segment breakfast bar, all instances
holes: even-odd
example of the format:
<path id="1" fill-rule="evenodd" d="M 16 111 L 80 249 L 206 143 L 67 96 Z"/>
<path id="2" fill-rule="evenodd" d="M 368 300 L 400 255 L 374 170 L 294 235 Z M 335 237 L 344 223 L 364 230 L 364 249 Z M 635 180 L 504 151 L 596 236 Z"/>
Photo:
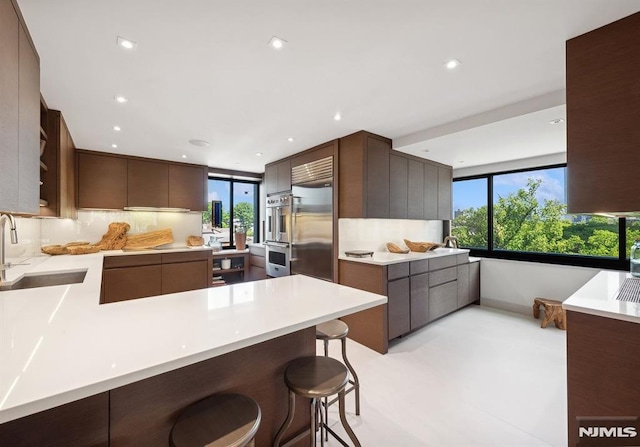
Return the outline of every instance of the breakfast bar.
<path id="1" fill-rule="evenodd" d="M 267 445 L 286 415 L 287 395 L 282 376 L 286 364 L 296 357 L 315 354 L 315 324 L 385 304 L 386 297 L 299 275 L 164 295 L 101 305 L 99 301 L 104 253 L 79 256 L 37 257 L 28 260 L 30 265 L 13 268 L 11 281 L 22 275 L 87 270 L 83 283 L 1 292 L 0 300 L 0 445 L 33 445 L 52 436 L 74 440 L 66 445 L 165 445 L 172 421 L 184 406 L 207 395 L 225 391 L 240 392 L 252 396 L 263 408 L 263 421 L 256 439 L 258 445 Z M 306 427 L 308 417 L 294 421 L 295 427 Z"/>

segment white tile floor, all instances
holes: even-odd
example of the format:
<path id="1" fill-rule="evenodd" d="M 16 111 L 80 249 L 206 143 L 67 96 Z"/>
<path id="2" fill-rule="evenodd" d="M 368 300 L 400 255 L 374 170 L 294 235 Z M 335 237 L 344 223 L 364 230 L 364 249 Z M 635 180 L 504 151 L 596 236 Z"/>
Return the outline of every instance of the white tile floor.
<path id="1" fill-rule="evenodd" d="M 459 446 L 565 446 L 567 442 L 566 399 L 566 333 L 551 326 L 545 329 L 539 327 L 540 321 L 526 316 L 473 305 L 444 318 L 392 344 L 388 354 L 383 356 L 350 340 L 347 345 L 348 356 L 361 380 L 361 415 L 356 417 L 352 392 L 347 396 L 347 415 L 351 425 L 364 447 Z M 331 427 L 343 435 L 335 404 L 329 414 Z M 330 342 L 330 354 L 339 359 L 339 342 Z M 329 437 L 328 446 L 339 446 L 338 442 Z M 318 354 L 322 354 L 322 344 L 318 342 Z"/>

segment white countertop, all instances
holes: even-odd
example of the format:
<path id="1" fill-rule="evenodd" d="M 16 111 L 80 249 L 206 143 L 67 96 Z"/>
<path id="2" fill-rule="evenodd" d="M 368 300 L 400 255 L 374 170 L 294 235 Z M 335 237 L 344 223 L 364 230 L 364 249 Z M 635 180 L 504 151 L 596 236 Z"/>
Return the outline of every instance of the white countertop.
<path id="1" fill-rule="evenodd" d="M 616 294 L 626 279 L 631 277 L 630 273 L 609 271 L 601 271 L 566 300 L 563 303 L 563 309 L 568 310 L 617 319 L 636 323 L 640 323 L 640 304 L 624 301 L 620 301 L 615 299 Z"/>
<path id="2" fill-rule="evenodd" d="M 30 258 L 31 265 L 14 267 L 8 271 L 16 278 L 26 272 L 37 273 L 88 269 L 83 284 L 0 292 L 0 423 L 50 408 L 309 327 L 321 322 L 386 303 L 386 297 L 299 275 L 107 304 L 98 305 L 104 252 L 86 255 Z"/>
<path id="3" fill-rule="evenodd" d="M 361 258 L 349 257 L 344 254 L 344 252 L 340 253 L 339 259 L 341 260 L 380 265 L 388 265 L 392 264 L 439 257 L 461 254 L 470 252 L 470 250 L 466 249 L 436 248 L 438 249 L 423 253 L 415 252 L 411 252 L 407 254 L 400 254 L 388 252 L 374 252 L 373 256 Z"/>

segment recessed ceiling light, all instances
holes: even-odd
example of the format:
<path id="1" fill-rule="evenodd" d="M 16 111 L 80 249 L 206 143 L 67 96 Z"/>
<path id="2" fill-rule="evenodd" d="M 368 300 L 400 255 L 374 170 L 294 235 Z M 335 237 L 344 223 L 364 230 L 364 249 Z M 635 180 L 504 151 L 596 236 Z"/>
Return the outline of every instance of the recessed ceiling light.
<path id="1" fill-rule="evenodd" d="M 186 157 L 188 156 L 183 154 L 182 157 L 184 159 L 188 158 Z"/>
<path id="2" fill-rule="evenodd" d="M 423 149 L 423 152 L 428 152 L 431 150 L 427 149 Z"/>
<path id="3" fill-rule="evenodd" d="M 339 121 L 341 120 L 341 115 L 339 112 L 334 115 L 334 120 Z"/>
<path id="4" fill-rule="evenodd" d="M 260 152 L 258 152 L 257 151 L 256 156 L 261 156 L 264 154 Z"/>
<path id="5" fill-rule="evenodd" d="M 136 48 L 137 44 L 133 41 L 119 36 L 117 38 L 117 43 L 119 46 L 128 50 L 132 50 Z"/>
<path id="6" fill-rule="evenodd" d="M 464 160 L 459 160 L 458 163 L 460 164 L 464 163 Z"/>
<path id="7" fill-rule="evenodd" d="M 273 36 L 269 41 L 269 45 L 275 49 L 280 49 L 288 42 L 276 36 Z"/>
<path id="8" fill-rule="evenodd" d="M 292 137 L 290 137 L 286 140 L 288 140 L 288 142 L 293 142 L 295 139 Z"/>
<path id="9" fill-rule="evenodd" d="M 190 141 L 189 139 L 189 143 L 195 146 L 202 147 L 207 147 L 211 144 L 208 141 L 204 140 L 195 139 L 191 139 Z"/>
<path id="10" fill-rule="evenodd" d="M 560 124 L 564 122 L 565 120 L 562 118 L 558 118 L 556 119 L 550 120 L 549 123 L 554 125 L 556 124 Z"/>
<path id="11" fill-rule="evenodd" d="M 116 148 L 118 148 L 118 145 L 116 144 L 112 144 L 111 147 L 115 149 Z"/>
<path id="12" fill-rule="evenodd" d="M 446 61 L 444 64 L 445 67 L 450 70 L 454 69 L 460 65 L 461 65 L 461 62 L 459 60 L 455 59 L 453 59 Z"/>
<path id="13" fill-rule="evenodd" d="M 115 96 L 115 100 L 119 103 L 127 103 L 128 101 L 128 99 L 126 97 L 122 96 Z"/>
<path id="14" fill-rule="evenodd" d="M 117 132 L 121 131 L 121 127 L 116 125 L 117 126 L 113 126 L 113 130 Z"/>

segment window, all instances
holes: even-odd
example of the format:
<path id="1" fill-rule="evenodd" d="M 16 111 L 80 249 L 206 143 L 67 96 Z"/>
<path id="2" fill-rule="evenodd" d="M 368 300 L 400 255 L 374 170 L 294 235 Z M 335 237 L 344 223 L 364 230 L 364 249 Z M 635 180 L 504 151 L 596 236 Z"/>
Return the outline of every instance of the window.
<path id="1" fill-rule="evenodd" d="M 627 246 L 626 258 L 628 258 L 633 235 L 640 236 L 640 221 L 627 219 L 625 232 L 625 219 L 621 219 L 591 215 L 569 215 L 566 211 L 566 166 L 553 166 L 543 168 L 485 175 L 454 180 L 453 192 L 454 202 L 454 219 L 452 223 L 452 234 L 458 237 L 460 246 L 470 248 L 475 255 L 606 268 L 628 269 L 628 264 L 620 247 Z"/>
<path id="2" fill-rule="evenodd" d="M 631 248 L 635 240 L 640 237 L 640 218 L 635 217 L 633 218 L 626 218 L 626 258 L 629 259 L 630 255 Z"/>
<path id="3" fill-rule="evenodd" d="M 259 241 L 258 223 L 259 219 L 258 212 L 258 201 L 259 195 L 257 182 L 222 178 L 210 178 L 208 182 L 208 195 L 209 201 L 208 210 L 203 213 L 203 236 L 207 242 L 212 238 L 220 241 L 224 248 L 235 248 L 234 233 L 240 231 L 245 231 L 247 235 L 246 242 Z"/>
<path id="4" fill-rule="evenodd" d="M 481 248 L 486 249 L 488 245 L 487 192 L 487 184 L 488 180 L 485 178 L 480 178 L 454 182 L 453 187 L 453 199 L 454 219 L 452 223 L 452 234 L 458 238 L 460 244 L 470 248 Z"/>

